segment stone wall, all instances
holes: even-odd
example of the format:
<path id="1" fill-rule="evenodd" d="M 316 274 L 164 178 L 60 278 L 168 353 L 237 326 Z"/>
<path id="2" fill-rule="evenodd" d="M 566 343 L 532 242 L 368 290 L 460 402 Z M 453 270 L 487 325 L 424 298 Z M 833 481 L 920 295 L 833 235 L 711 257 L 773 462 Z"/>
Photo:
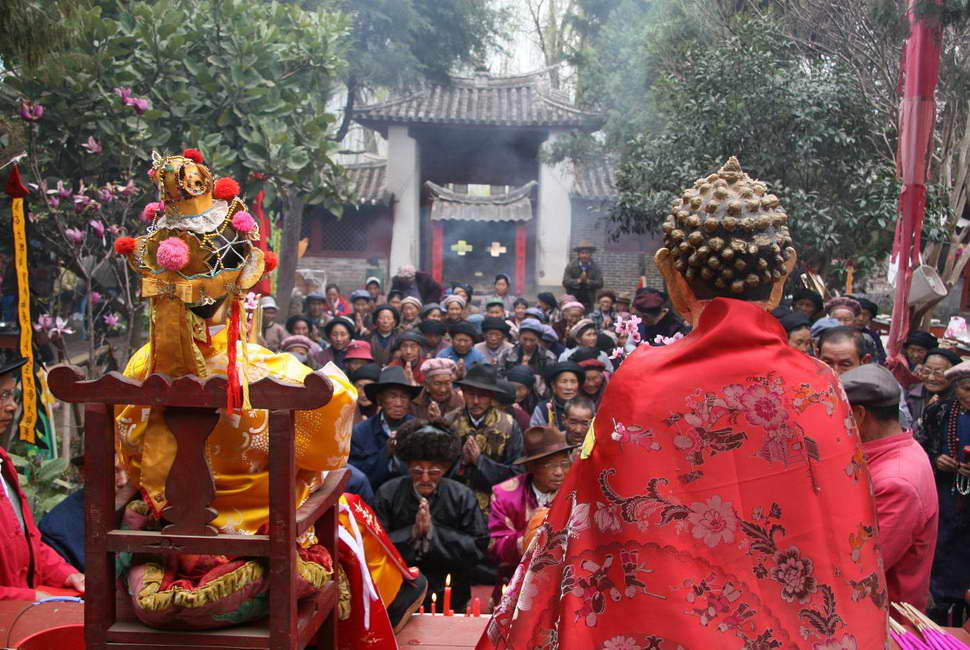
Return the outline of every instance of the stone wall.
<path id="1" fill-rule="evenodd" d="M 389 278 L 388 271 L 388 258 L 345 258 L 304 256 L 297 265 L 297 272 L 308 271 L 321 282 L 336 283 L 344 295 L 349 295 L 353 290 L 364 288 L 368 269 L 375 267 L 370 262 L 376 261 L 378 266 L 384 270 L 385 278 Z"/>
<path id="2" fill-rule="evenodd" d="M 597 203 L 585 201 L 572 200 L 572 219 L 571 248 L 584 241 L 589 241 L 598 248 L 594 258 L 603 271 L 605 286 L 619 292 L 633 292 L 639 282 L 641 274 L 645 274 L 648 286 L 663 287 L 663 281 L 652 260 L 658 244 L 657 238 L 649 236 L 623 236 L 618 240 L 614 241 L 610 238 L 605 208 Z M 572 252 L 571 259 L 576 255 Z"/>

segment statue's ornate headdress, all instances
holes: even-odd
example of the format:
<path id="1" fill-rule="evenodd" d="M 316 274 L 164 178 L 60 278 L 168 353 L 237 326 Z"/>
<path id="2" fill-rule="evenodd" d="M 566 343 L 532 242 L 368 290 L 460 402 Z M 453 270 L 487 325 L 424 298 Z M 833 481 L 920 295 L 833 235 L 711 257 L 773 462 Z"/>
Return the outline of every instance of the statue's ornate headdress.
<path id="1" fill-rule="evenodd" d="M 153 151 L 153 163 L 149 176 L 158 189 L 159 201 L 146 205 L 141 217 L 148 223 L 147 234 L 139 237 L 121 237 L 115 243 L 116 250 L 127 257 L 130 267 L 141 276 L 142 297 L 151 299 L 151 329 L 152 371 L 177 376 L 188 374 L 205 375 L 205 364 L 200 348 L 209 342 L 206 320 L 215 317 L 224 303 L 228 314 L 228 355 L 229 407 L 233 408 L 246 400 L 241 393 L 235 361 L 237 342 L 246 319 L 239 317 L 246 292 L 275 266 L 275 256 L 265 254 L 255 245 L 259 238 L 258 226 L 238 196 L 240 187 L 232 178 L 214 179 L 199 150 L 187 149 L 181 155 L 163 156 Z"/>
<path id="2" fill-rule="evenodd" d="M 732 156 L 717 173 L 698 180 L 672 203 L 672 211 L 663 225 L 663 244 L 674 259 L 673 265 L 692 285 L 705 287 L 712 295 L 746 295 L 765 290 L 786 274 L 785 264 L 794 253 L 787 224 L 788 218 L 775 195 L 768 194 L 766 185 L 743 172 L 737 159 Z"/>

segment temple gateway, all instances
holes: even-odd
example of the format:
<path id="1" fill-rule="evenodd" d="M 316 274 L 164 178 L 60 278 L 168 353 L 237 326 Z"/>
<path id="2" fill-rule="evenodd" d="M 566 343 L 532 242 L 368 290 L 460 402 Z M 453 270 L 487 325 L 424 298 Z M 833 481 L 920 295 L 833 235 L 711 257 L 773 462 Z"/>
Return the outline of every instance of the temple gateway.
<path id="1" fill-rule="evenodd" d="M 431 85 L 383 103 L 356 108 L 354 120 L 386 140 L 386 157 L 370 156 L 347 167 L 357 205 L 346 206 L 341 219 L 320 208 L 308 214 L 304 226 L 309 245 L 300 267 L 323 271 L 330 282 L 357 287 L 369 273 L 389 277 L 400 265 L 409 263 L 432 273 L 437 280 L 469 282 L 479 290 L 490 286 L 497 272 L 511 277 L 514 293 L 525 294 L 560 285 L 563 271 L 578 241 L 596 243 L 608 286 L 632 288 L 644 270 L 643 257 L 656 246 L 650 237 L 625 237 L 613 242 L 607 235 L 604 206 L 615 193 L 611 166 L 605 161 L 592 165 L 550 162 L 540 152 L 575 129 L 596 130 L 602 122 L 600 115 L 582 111 L 547 86 L 545 74 L 541 72 L 503 78 L 482 73 L 471 77 L 452 77 L 450 85 Z"/>

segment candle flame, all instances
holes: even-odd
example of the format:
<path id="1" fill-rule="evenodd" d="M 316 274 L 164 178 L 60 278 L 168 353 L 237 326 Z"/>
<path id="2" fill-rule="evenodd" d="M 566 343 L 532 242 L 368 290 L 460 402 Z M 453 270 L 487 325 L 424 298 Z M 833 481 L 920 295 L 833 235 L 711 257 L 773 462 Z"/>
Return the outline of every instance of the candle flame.
<path id="1" fill-rule="evenodd" d="M 434 603 L 436 602 L 436 593 L 432 593 L 431 599 L 433 604 Z"/>
<path id="2" fill-rule="evenodd" d="M 451 577 L 450 572 L 448 575 L 447 573 L 445 585 L 446 587 L 450 587 L 451 579 Z"/>

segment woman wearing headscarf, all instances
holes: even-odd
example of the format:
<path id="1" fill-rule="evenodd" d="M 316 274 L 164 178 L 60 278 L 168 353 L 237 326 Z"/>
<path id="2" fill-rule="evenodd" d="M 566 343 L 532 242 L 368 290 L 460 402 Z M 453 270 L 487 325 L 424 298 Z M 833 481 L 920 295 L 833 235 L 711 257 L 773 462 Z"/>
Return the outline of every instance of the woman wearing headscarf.
<path id="1" fill-rule="evenodd" d="M 574 300 L 570 300 L 563 303 L 561 307 L 561 319 L 551 323 L 558 336 L 561 343 L 566 345 L 568 340 L 570 330 L 578 323 L 584 319 L 585 309 L 581 302 Z"/>
<path id="2" fill-rule="evenodd" d="M 946 379 L 945 372 L 951 368 L 961 363 L 961 357 L 952 350 L 943 348 L 933 348 L 927 354 L 923 363 L 916 368 L 915 374 L 922 381 L 910 388 L 905 395 L 907 404 L 914 423 L 914 435 L 919 440 L 924 436 L 922 417 L 930 405 L 950 399 L 953 393 L 950 381 Z"/>
<path id="3" fill-rule="evenodd" d="M 594 349 L 598 346 L 598 334 L 595 324 L 591 319 L 583 318 L 574 325 L 568 332 L 568 339 L 571 346 L 559 355 L 559 361 L 565 361 L 571 359 L 577 350 L 583 347 Z M 597 356 L 607 371 L 612 372 L 614 368 L 612 362 L 607 354 L 599 351 Z"/>
<path id="4" fill-rule="evenodd" d="M 452 294 L 444 299 L 441 304 L 444 314 L 443 321 L 448 325 L 464 321 L 466 316 L 466 312 L 467 300 L 460 295 Z"/>
<path id="5" fill-rule="evenodd" d="M 401 320 L 399 327 L 399 331 L 404 331 L 412 329 L 416 326 L 419 321 L 419 317 L 422 307 L 420 299 L 412 296 L 408 296 L 402 299 L 400 308 Z"/>
<path id="6" fill-rule="evenodd" d="M 507 367 L 505 373 L 506 381 L 510 382 L 516 390 L 516 403 L 527 413 L 531 415 L 537 404 L 541 401 L 539 396 L 536 391 L 537 381 L 537 377 L 528 366 L 522 365 Z"/>
<path id="7" fill-rule="evenodd" d="M 530 426 L 542 426 L 549 424 L 565 431 L 565 404 L 579 393 L 585 381 L 585 370 L 579 365 L 572 361 L 564 361 L 556 364 L 550 368 L 546 376 L 552 394 L 550 399 L 538 404 L 533 411 L 530 421 Z"/>
<path id="8" fill-rule="evenodd" d="M 357 333 L 352 322 L 348 317 L 338 316 L 329 321 L 323 328 L 323 334 L 330 346 L 316 353 L 315 358 L 321 368 L 331 361 L 346 373 L 347 369 L 344 363 L 344 359 L 349 345 Z"/>
<path id="9" fill-rule="evenodd" d="M 970 523 L 970 456 L 967 452 L 970 445 L 970 362 L 963 362 L 945 371 L 944 378 L 952 387 L 953 394 L 947 399 L 927 405 L 923 417 L 924 436 L 922 442 L 932 463 L 936 479 L 939 502 L 939 527 L 930 585 L 933 604 L 928 613 L 938 623 L 948 625 L 960 625 L 964 617 L 965 595 L 970 582 Z"/>
<path id="10" fill-rule="evenodd" d="M 423 378 L 424 389 L 411 403 L 411 414 L 418 419 L 433 419 L 442 417 L 446 414 L 464 406 L 464 401 L 460 389 L 456 387 L 454 383 L 457 379 L 457 366 L 451 359 L 439 358 L 432 358 L 424 361 L 420 368 L 420 373 Z"/>
<path id="11" fill-rule="evenodd" d="M 399 333 L 391 350 L 392 360 L 386 365 L 391 366 L 398 366 L 403 368 L 406 376 L 416 385 L 421 385 L 425 382 L 420 368 L 426 357 L 427 340 L 416 330 Z"/>
<path id="12" fill-rule="evenodd" d="M 500 371 L 504 368 L 506 376 L 513 367 L 525 366 L 536 377 L 535 388 L 538 394 L 545 394 L 545 385 L 543 378 L 548 369 L 556 363 L 556 357 L 543 346 L 542 339 L 546 327 L 534 319 L 526 319 L 519 327 L 519 335 L 517 343 L 503 356 Z"/>

